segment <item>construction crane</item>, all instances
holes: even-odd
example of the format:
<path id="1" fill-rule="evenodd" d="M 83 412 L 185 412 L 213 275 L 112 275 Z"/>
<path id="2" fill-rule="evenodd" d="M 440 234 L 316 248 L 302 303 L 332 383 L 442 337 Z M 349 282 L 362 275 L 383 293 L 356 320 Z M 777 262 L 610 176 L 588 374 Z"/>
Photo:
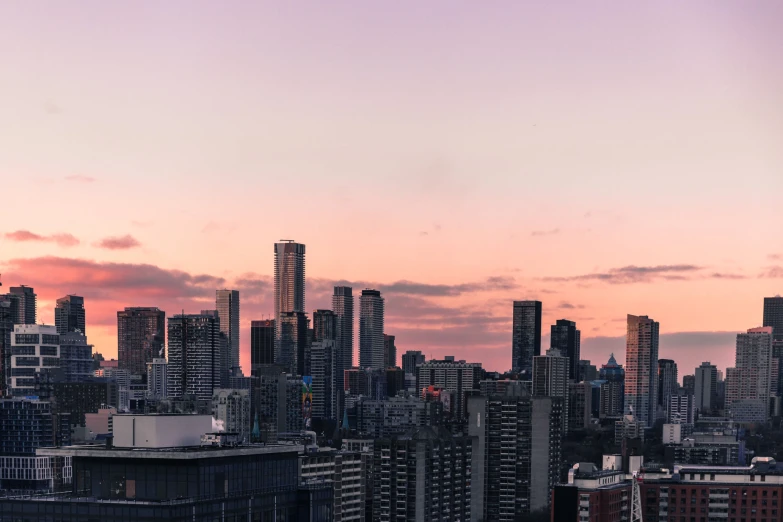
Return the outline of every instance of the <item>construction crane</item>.
<path id="1" fill-rule="evenodd" d="M 631 506 L 631 522 L 643 522 L 642 507 L 640 489 L 640 485 L 643 476 L 641 470 L 633 473 L 632 483 Z"/>

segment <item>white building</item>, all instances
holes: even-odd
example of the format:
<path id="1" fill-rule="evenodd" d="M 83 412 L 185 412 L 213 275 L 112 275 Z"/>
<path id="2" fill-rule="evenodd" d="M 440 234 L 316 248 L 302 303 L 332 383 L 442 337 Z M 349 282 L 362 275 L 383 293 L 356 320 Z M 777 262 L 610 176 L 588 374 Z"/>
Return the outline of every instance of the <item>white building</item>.
<path id="1" fill-rule="evenodd" d="M 44 373 L 59 367 L 60 359 L 60 339 L 55 326 L 47 325 L 26 324 L 15 326 L 11 337 L 10 380 L 11 394 L 16 396 L 35 395 L 35 374 Z"/>

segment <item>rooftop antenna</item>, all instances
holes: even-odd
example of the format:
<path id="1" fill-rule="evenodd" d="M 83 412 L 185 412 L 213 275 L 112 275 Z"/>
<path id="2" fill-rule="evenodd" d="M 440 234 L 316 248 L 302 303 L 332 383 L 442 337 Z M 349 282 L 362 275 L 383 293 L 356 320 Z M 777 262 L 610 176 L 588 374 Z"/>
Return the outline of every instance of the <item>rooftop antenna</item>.
<path id="1" fill-rule="evenodd" d="M 289 239 L 280 239 L 279 242 L 284 242 L 291 243 L 295 242 L 295 240 Z"/>

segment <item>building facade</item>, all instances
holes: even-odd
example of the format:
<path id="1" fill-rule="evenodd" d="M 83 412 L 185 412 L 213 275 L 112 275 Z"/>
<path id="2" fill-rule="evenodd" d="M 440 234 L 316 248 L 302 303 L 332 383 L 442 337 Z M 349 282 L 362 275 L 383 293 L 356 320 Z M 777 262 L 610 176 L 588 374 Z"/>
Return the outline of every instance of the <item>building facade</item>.
<path id="1" fill-rule="evenodd" d="M 30 324 L 15 325 L 11 341 L 10 364 L 10 394 L 16 396 L 27 396 L 36 395 L 36 379 L 39 374 L 48 374 L 56 370 L 60 363 L 60 337 L 55 326 Z"/>
<path id="2" fill-rule="evenodd" d="M 324 340 L 314 341 L 311 346 L 311 355 L 313 406 L 313 417 L 318 418 L 339 420 L 339 400 L 338 395 L 340 391 L 338 387 L 336 368 L 337 344 L 335 340 Z"/>
<path id="3" fill-rule="evenodd" d="M 221 351 L 219 319 L 215 312 L 202 314 L 176 315 L 168 319 L 168 341 L 169 353 L 167 371 L 168 394 L 172 398 L 180 398 L 191 395 L 203 400 L 212 400 L 213 389 L 221 387 Z"/>
<path id="4" fill-rule="evenodd" d="M 456 397 L 456 402 L 452 406 L 454 419 L 462 419 L 466 417 L 466 396 L 478 392 L 480 382 L 483 376 L 483 370 L 480 363 L 468 363 L 462 359 L 458 361 L 452 356 L 447 356 L 442 360 L 433 360 L 427 361 L 419 366 L 417 372 L 416 389 L 419 393 L 422 389 L 432 386 L 454 393 Z"/>
<path id="5" fill-rule="evenodd" d="M 293 348 L 288 341 L 282 346 L 284 338 L 282 314 L 289 313 L 302 314 L 306 313 L 305 302 L 305 245 L 286 240 L 274 244 L 274 296 L 275 318 L 275 363 L 297 370 L 292 365 L 295 361 L 295 353 L 290 353 Z"/>
<path id="6" fill-rule="evenodd" d="M 575 322 L 562 319 L 556 321 L 556 324 L 551 326 L 551 349 L 556 350 L 564 357 L 567 357 L 569 361 L 568 370 L 568 378 L 573 381 L 579 382 L 581 380 L 580 371 L 580 357 L 581 333 L 577 328 Z"/>
<path id="7" fill-rule="evenodd" d="M 443 413 L 443 407 L 440 402 L 432 401 L 426 401 L 416 397 L 394 397 L 384 400 L 365 399 L 357 404 L 357 431 L 361 434 L 375 438 L 401 436 L 413 429 L 425 426 L 436 426 L 441 424 Z"/>
<path id="8" fill-rule="evenodd" d="M 165 357 L 165 343 L 166 321 L 165 311 L 152 307 L 128 307 L 121 311 L 117 311 L 118 358 L 120 367 L 127 370 L 134 375 L 146 375 L 146 365 L 155 358 Z"/>
<path id="9" fill-rule="evenodd" d="M 386 334 L 384 334 L 384 368 L 392 368 L 397 366 L 397 360 L 395 340 L 395 336 Z"/>
<path id="10" fill-rule="evenodd" d="M 530 379 L 532 375 L 533 357 L 541 355 L 542 302 L 538 301 L 513 301 L 512 347 L 512 371 L 521 373 L 523 380 Z"/>
<path id="11" fill-rule="evenodd" d="M 335 372 L 337 377 L 336 382 L 339 404 L 338 417 L 342 418 L 344 406 L 344 371 L 353 367 L 354 335 L 354 302 L 351 287 L 343 286 L 335 286 L 332 301 L 332 309 L 337 317 L 337 351 Z"/>
<path id="12" fill-rule="evenodd" d="M 18 316 L 16 324 L 28 324 L 32 325 L 37 324 L 37 296 L 33 288 L 22 285 L 21 286 L 9 288 L 9 293 L 17 296 L 19 300 L 18 303 Z"/>
<path id="13" fill-rule="evenodd" d="M 251 369 L 257 365 L 267 365 L 274 364 L 275 329 L 275 320 L 255 320 L 251 322 Z"/>
<path id="14" fill-rule="evenodd" d="M 159 400 L 168 397 L 168 379 L 167 368 L 168 364 L 165 358 L 155 358 L 147 364 L 147 389 L 146 394 L 147 398 Z"/>
<path id="15" fill-rule="evenodd" d="M 412 351 L 410 350 L 405 352 L 402 356 L 402 368 L 406 374 L 412 375 L 416 375 L 417 369 L 418 366 L 424 363 L 426 359 L 424 354 L 420 351 Z"/>
<path id="16" fill-rule="evenodd" d="M 92 375 L 93 357 L 92 351 L 93 346 L 87 343 L 87 339 L 84 334 L 77 332 L 69 332 L 60 335 L 60 358 L 59 367 L 66 382 L 79 382 L 87 379 Z"/>
<path id="17" fill-rule="evenodd" d="M 658 390 L 658 396 L 657 400 L 659 409 L 664 416 L 669 403 L 669 399 L 678 392 L 679 385 L 678 382 L 678 373 L 676 362 L 670 359 L 659 359 L 657 364 Z"/>
<path id="18" fill-rule="evenodd" d="M 766 422 L 773 386 L 772 382 L 773 362 L 772 351 L 773 327 L 752 328 L 745 333 L 737 335 L 735 362 L 735 368 L 727 368 L 726 379 L 726 406 L 735 422 Z"/>
<path id="19" fill-rule="evenodd" d="M 237 434 L 238 440 L 244 443 L 250 442 L 251 420 L 250 392 L 247 390 L 242 390 L 218 388 L 214 390 L 212 400 L 212 415 L 214 419 L 222 423 L 222 427 L 225 432 L 230 433 Z"/>
<path id="20" fill-rule="evenodd" d="M 216 290 L 216 307 L 220 321 L 220 331 L 226 336 L 228 344 L 229 362 L 228 373 L 233 376 L 241 374 L 240 363 L 240 295 L 238 290 L 221 289 L 223 290 Z"/>
<path id="21" fill-rule="evenodd" d="M 381 369 L 385 368 L 384 353 L 384 299 L 378 290 L 364 289 L 360 298 L 359 355 L 361 368 Z"/>
<path id="22" fill-rule="evenodd" d="M 86 336 L 86 322 L 84 302 L 84 297 L 72 295 L 68 295 L 57 300 L 54 312 L 55 321 L 55 325 L 59 334 L 64 334 L 78 331 Z"/>
<path id="23" fill-rule="evenodd" d="M 372 463 L 359 452 L 347 451 L 339 451 L 329 448 L 325 448 L 313 453 L 306 453 L 300 456 L 300 482 L 306 484 L 317 484 L 326 483 L 332 486 L 334 493 L 334 522 L 363 522 L 370 519 L 366 518 L 367 465 Z"/>
<path id="24" fill-rule="evenodd" d="M 658 380 L 656 371 L 658 362 L 659 338 L 659 324 L 646 316 L 639 316 L 627 315 L 625 382 L 625 396 L 624 405 L 625 413 L 631 413 L 647 427 L 651 427 L 656 419 L 658 388 Z"/>
<path id="25" fill-rule="evenodd" d="M 717 394 L 718 372 L 717 367 L 709 362 L 703 362 L 699 367 L 695 369 L 693 394 L 695 399 L 695 405 L 698 411 L 708 413 L 717 407 Z"/>

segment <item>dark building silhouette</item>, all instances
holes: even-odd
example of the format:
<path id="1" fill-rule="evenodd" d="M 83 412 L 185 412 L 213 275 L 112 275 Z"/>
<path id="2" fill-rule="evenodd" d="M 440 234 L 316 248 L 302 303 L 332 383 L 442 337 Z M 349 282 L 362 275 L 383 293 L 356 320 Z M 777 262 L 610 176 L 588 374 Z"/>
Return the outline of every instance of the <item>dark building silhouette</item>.
<path id="1" fill-rule="evenodd" d="M 118 365 L 120 369 L 128 370 L 131 375 L 141 375 L 146 376 L 147 363 L 152 362 L 153 358 L 165 357 L 165 312 L 155 307 L 128 307 L 123 311 L 117 311 L 118 331 Z"/>
<path id="2" fill-rule="evenodd" d="M 317 309 L 313 314 L 313 341 L 337 341 L 338 335 L 338 317 L 332 310 L 326 309 Z"/>
<path id="3" fill-rule="evenodd" d="M 551 326 L 551 348 L 558 350 L 561 356 L 569 358 L 568 369 L 568 378 L 573 381 L 580 381 L 580 353 L 581 333 L 576 327 L 576 323 L 564 319 L 556 320 L 556 324 Z"/>
<path id="4" fill-rule="evenodd" d="M 773 329 L 773 339 L 776 341 L 783 341 L 783 297 L 779 296 L 774 297 L 768 297 L 764 298 L 763 322 L 763 326 L 771 326 Z"/>
<path id="5" fill-rule="evenodd" d="M 214 389 L 221 387 L 221 362 L 224 358 L 221 349 L 227 348 L 227 342 L 221 342 L 221 333 L 219 329 L 219 318 L 216 311 L 205 311 L 200 314 L 176 315 L 168 319 L 168 333 L 169 353 L 167 371 L 167 383 L 170 398 L 180 398 L 186 395 L 192 395 L 201 400 L 211 400 Z"/>
<path id="6" fill-rule="evenodd" d="M 251 322 L 251 369 L 259 365 L 265 365 L 274 364 L 275 324 L 275 320 L 256 320 Z"/>
<path id="7" fill-rule="evenodd" d="M 397 366 L 396 360 L 397 361 L 395 341 L 395 336 L 392 335 L 384 334 L 384 362 L 386 368 L 395 367 Z"/>
<path id="8" fill-rule="evenodd" d="M 530 379 L 532 375 L 533 357 L 541 355 L 542 302 L 538 301 L 513 301 L 512 351 L 512 371 L 521 373 L 523 379 Z"/>
<path id="9" fill-rule="evenodd" d="M 37 324 L 37 296 L 33 288 L 22 285 L 18 287 L 10 287 L 9 290 L 10 293 L 19 297 L 19 315 L 16 324 Z"/>
<path id="10" fill-rule="evenodd" d="M 77 331 L 86 335 L 86 324 L 84 301 L 84 297 L 72 295 L 68 295 L 57 300 L 54 312 L 55 321 L 55 325 L 59 334 L 63 334 Z"/>
<path id="11" fill-rule="evenodd" d="M 240 376 L 240 298 L 239 291 L 224 289 L 216 291 L 216 309 L 218 312 L 220 320 L 220 330 L 226 337 L 228 344 L 228 350 L 229 354 L 225 372 L 232 376 Z"/>
<path id="12" fill-rule="evenodd" d="M 420 365 L 424 363 L 426 359 L 424 354 L 420 351 L 409 351 L 411 350 L 405 352 L 402 356 L 402 368 L 406 374 L 416 375 L 416 368 Z"/>

